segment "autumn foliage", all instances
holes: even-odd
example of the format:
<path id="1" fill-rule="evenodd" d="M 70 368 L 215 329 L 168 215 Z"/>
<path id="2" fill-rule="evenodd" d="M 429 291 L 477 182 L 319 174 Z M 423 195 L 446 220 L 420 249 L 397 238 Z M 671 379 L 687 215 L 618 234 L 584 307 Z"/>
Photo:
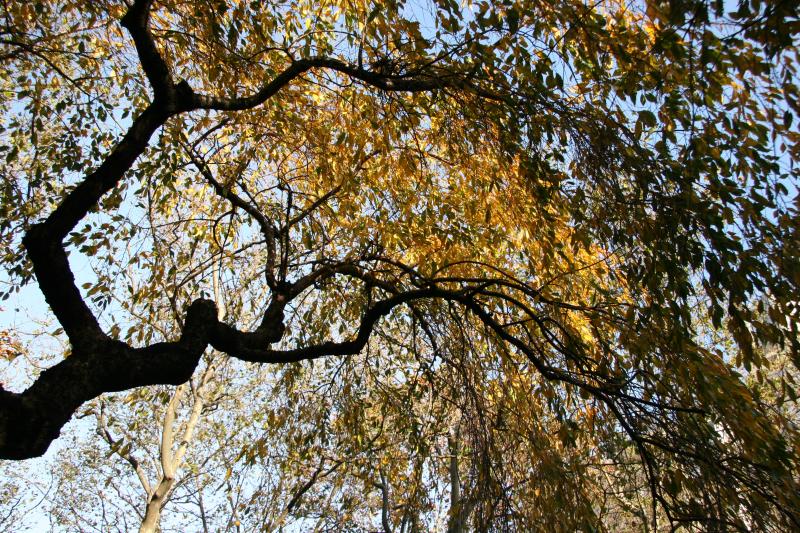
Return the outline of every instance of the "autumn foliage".
<path id="1" fill-rule="evenodd" d="M 273 405 L 264 407 L 263 432 L 242 445 L 236 458 L 254 462 L 274 449 L 305 449 L 292 466 L 311 473 L 320 459 L 349 481 L 336 520 L 346 526 L 373 514 L 386 531 L 432 527 L 438 483 L 449 482 L 449 530 L 784 530 L 800 527 L 798 419 L 782 402 L 796 402 L 800 252 L 798 150 L 797 9 L 792 2 L 673 0 L 666 2 L 365 2 L 79 1 L 5 2 L 0 8 L 0 155 L 3 262 L 11 293 L 26 283 L 37 283 L 71 348 L 23 392 L 0 390 L 0 457 L 18 459 L 41 455 L 81 406 L 105 393 L 187 382 L 209 354 L 275 367 Z M 280 517 L 302 510 L 299 496 Z"/>

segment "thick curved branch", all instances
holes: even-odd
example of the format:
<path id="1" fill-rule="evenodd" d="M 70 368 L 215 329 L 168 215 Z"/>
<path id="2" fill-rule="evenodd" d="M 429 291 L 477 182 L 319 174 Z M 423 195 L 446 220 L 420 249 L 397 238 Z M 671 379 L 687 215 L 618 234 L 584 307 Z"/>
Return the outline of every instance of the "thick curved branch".
<path id="1" fill-rule="evenodd" d="M 287 85 L 296 78 L 304 73 L 313 67 L 302 62 L 295 62 L 273 79 L 256 93 L 248 97 L 236 98 L 227 98 L 211 96 L 195 93 L 193 97 L 193 107 L 197 109 L 202 109 L 226 111 L 234 111 L 251 109 L 262 104 L 279 91 L 283 87 Z"/>
<path id="2" fill-rule="evenodd" d="M 320 270 L 327 275 L 339 273 L 360 278 L 366 283 L 385 287 L 391 296 L 372 305 L 362 317 L 355 337 L 346 341 L 325 343 L 289 350 L 268 349 L 268 345 L 280 339 L 283 333 L 282 310 L 288 300 L 278 297 L 269 308 L 279 309 L 274 313 L 267 313 L 273 320 L 263 324 L 254 332 L 242 332 L 218 320 L 216 306 L 210 300 L 197 300 L 189 308 L 180 341 L 155 344 L 146 348 L 134 349 L 123 343 L 106 338 L 98 339 L 90 350 L 78 350 L 71 356 L 42 374 L 32 387 L 20 394 L 0 391 L 0 457 L 9 458 L 31 457 L 43 453 L 62 427 L 81 404 L 105 392 L 119 391 L 145 385 L 182 383 L 191 376 L 203 352 L 209 344 L 221 352 L 246 361 L 261 363 L 288 363 L 328 356 L 354 355 L 364 349 L 378 321 L 392 312 L 396 307 L 427 298 L 460 303 L 506 342 L 515 347 L 529 359 L 545 378 L 577 386 L 598 397 L 615 397 L 623 401 L 638 403 L 639 399 L 631 397 L 618 388 L 592 384 L 550 366 L 539 357 L 532 348 L 508 332 L 475 298 L 476 289 L 447 290 L 434 286 L 401 292 L 390 285 L 386 285 L 352 265 L 343 264 Z M 300 286 L 294 286 L 287 295 L 297 296 Z M 656 407 L 688 411 L 692 410 L 659 405 Z"/>
<path id="3" fill-rule="evenodd" d="M 142 349 L 134 349 L 124 343 L 109 339 L 98 342 L 91 351 L 78 351 L 42 373 L 30 388 L 22 393 L 13 393 L 0 389 L 0 458 L 19 459 L 34 457 L 43 454 L 54 439 L 58 437 L 61 429 L 81 405 L 105 392 L 123 391 L 142 386 L 158 384 L 180 384 L 190 378 L 207 344 L 209 327 L 217 322 L 215 304 L 207 300 L 198 300 L 188 309 L 183 333 L 179 341 L 158 343 Z"/>
<path id="4" fill-rule="evenodd" d="M 33 225 L 22 239 L 29 256 L 39 285 L 45 298 L 74 346 L 79 347 L 92 344 L 105 337 L 93 314 L 84 301 L 75 283 L 62 242 L 84 216 L 95 207 L 104 194 L 114 188 L 139 155 L 143 152 L 153 134 L 166 120 L 166 116 L 151 105 L 135 120 L 130 129 L 104 162 L 75 188 L 67 194 L 55 210 L 41 223 Z"/>
<path id="5" fill-rule="evenodd" d="M 288 68 L 252 95 L 235 98 L 229 98 L 197 94 L 194 95 L 194 108 L 225 111 L 244 110 L 256 107 L 265 102 L 281 88 L 297 77 L 314 68 L 324 68 L 339 72 L 376 88 L 389 92 L 424 92 L 456 86 L 468 87 L 465 81 L 453 76 L 420 75 L 407 77 L 384 74 L 351 65 L 338 59 L 326 57 L 312 57 L 294 61 Z"/>

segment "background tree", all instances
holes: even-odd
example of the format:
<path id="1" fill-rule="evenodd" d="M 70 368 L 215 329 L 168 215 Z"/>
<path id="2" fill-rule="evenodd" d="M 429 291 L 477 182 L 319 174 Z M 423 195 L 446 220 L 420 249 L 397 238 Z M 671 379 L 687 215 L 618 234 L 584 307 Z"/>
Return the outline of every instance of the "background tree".
<path id="1" fill-rule="evenodd" d="M 257 436 L 248 451 L 254 459 L 274 443 L 315 455 L 316 471 L 331 477 L 325 492 L 307 491 L 292 508 L 321 524 L 370 522 L 358 509 L 379 509 L 383 529 L 417 530 L 441 525 L 433 503 L 444 480 L 450 489 L 445 522 L 451 529 L 556 526 L 565 530 L 601 528 L 621 514 L 648 525 L 713 529 L 785 529 L 798 526 L 797 438 L 780 409 L 769 410 L 743 376 L 766 364 L 758 343 L 778 345 L 798 364 L 798 323 L 786 319 L 800 286 L 797 175 L 796 7 L 787 2 L 740 2 L 731 13 L 721 1 L 607 2 L 424 4 L 185 2 L 41 2 L 2 4 L 4 180 L 2 236 L 11 291 L 34 278 L 70 344 L 70 353 L 21 392 L 0 390 L 0 454 L 15 459 L 41 455 L 80 406 L 103 393 L 188 381 L 209 346 L 233 359 L 280 366 L 286 434 Z M 181 326 L 158 334 L 150 322 L 165 315 Z M 310 395 L 303 372 L 326 385 Z M 713 339 L 727 331 L 730 349 Z"/>

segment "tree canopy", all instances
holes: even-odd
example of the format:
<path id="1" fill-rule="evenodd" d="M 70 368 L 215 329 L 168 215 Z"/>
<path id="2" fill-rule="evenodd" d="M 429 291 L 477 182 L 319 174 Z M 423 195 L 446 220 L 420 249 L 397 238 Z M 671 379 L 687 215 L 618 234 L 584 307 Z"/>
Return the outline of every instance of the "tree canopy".
<path id="1" fill-rule="evenodd" d="M 800 351 L 796 305 L 800 297 L 800 146 L 795 121 L 800 111 L 795 36 L 800 28 L 796 2 L 779 0 L 557 1 L 313 2 L 40 0 L 0 4 L 0 172 L 5 296 L 32 282 L 40 289 L 70 349 L 21 392 L 0 389 L 0 458 L 19 459 L 42 455 L 81 406 L 105 393 L 187 382 L 209 349 L 223 357 L 274 367 L 279 379 L 263 427 L 297 425 L 242 445 L 240 457 L 255 458 L 271 446 L 298 447 L 293 431 L 305 434 L 306 461 L 324 456 L 380 488 L 383 529 L 411 527 L 435 497 L 431 479 L 450 479 L 449 529 L 606 529 L 622 518 L 654 529 L 777 530 L 800 527 L 800 421 L 781 401 L 795 402 Z M 296 383 L 303 378 L 309 403 L 299 410 Z M 453 465 L 435 458 L 443 438 Z M 776 352 L 789 364 L 774 372 Z"/>

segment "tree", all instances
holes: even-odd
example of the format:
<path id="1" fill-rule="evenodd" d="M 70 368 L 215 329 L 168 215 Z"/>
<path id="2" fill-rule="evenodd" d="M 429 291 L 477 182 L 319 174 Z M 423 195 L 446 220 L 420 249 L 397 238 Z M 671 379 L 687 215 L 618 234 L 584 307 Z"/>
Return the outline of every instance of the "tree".
<path id="1" fill-rule="evenodd" d="M 34 279 L 70 343 L 70 353 L 21 392 L 0 390 L 0 457 L 17 459 L 41 455 L 80 406 L 104 393 L 188 381 L 209 346 L 232 359 L 284 367 L 285 376 L 300 375 L 304 360 L 329 380 L 338 396 L 319 399 L 318 428 L 295 427 L 317 443 L 323 465 L 328 451 L 365 485 L 340 484 L 317 507 L 320 522 L 358 520 L 353 512 L 375 492 L 385 530 L 423 527 L 439 479 L 450 479 L 449 528 L 558 525 L 564 529 L 602 527 L 621 514 L 646 524 L 742 530 L 799 527 L 797 429 L 758 397 L 742 376 L 763 365 L 758 343 L 779 345 L 799 364 L 797 323 L 787 319 L 800 284 L 798 212 L 796 47 L 797 7 L 791 2 L 742 0 L 731 13 L 725 3 L 693 0 L 658 2 L 457 3 L 445 0 L 422 4 L 187 2 L 64 2 L 7 3 L 2 6 L 3 220 L 4 264 L 13 290 Z M 218 312 L 223 305 L 259 315 L 254 327 Z M 166 314 L 181 327 L 162 331 L 155 318 Z M 75 264 L 92 272 L 76 283 Z M 457 460 L 439 462 L 437 447 Z M 731 351 L 715 338 L 732 338 Z"/>

